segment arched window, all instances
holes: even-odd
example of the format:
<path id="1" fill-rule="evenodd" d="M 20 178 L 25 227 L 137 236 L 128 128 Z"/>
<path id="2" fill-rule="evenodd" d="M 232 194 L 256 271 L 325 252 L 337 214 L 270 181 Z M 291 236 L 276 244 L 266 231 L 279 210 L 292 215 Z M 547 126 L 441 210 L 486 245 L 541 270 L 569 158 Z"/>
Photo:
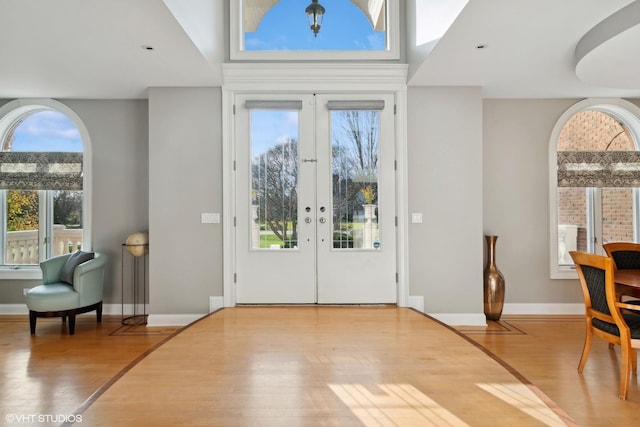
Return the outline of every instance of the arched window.
<path id="1" fill-rule="evenodd" d="M 551 139 L 550 162 L 551 178 L 550 182 L 551 212 L 551 270 L 553 278 L 573 277 L 575 273 L 569 251 L 576 250 L 603 254 L 603 243 L 615 241 L 637 241 L 640 237 L 640 156 L 639 147 L 640 121 L 637 107 L 620 100 L 613 104 L 588 100 L 575 105 L 558 122 Z"/>
<path id="2" fill-rule="evenodd" d="M 39 262 L 50 257 L 88 247 L 88 240 L 85 207 L 87 203 L 85 184 L 85 163 L 83 136 L 87 134 L 83 126 L 78 127 L 79 120 L 72 111 L 56 101 L 44 100 L 35 103 L 14 101 L 0 108 L 0 222 L 2 226 L 0 237 L 0 265 L 7 267 L 0 271 L 0 277 L 5 277 L 8 270 L 14 274 L 20 270 L 34 270 Z"/>
<path id="3" fill-rule="evenodd" d="M 350 60 L 367 60 L 400 59 L 400 17 L 399 2 L 384 0 L 311 0 L 307 1 L 287 0 L 239 0 L 230 2 L 230 55 L 232 60 Z M 323 10 L 319 15 L 313 11 Z"/>

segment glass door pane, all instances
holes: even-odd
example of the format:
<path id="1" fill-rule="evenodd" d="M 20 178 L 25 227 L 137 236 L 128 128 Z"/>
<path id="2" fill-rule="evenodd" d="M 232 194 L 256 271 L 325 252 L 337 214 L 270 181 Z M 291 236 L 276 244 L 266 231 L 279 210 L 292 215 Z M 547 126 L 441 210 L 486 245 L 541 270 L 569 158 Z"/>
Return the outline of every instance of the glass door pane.
<path id="1" fill-rule="evenodd" d="M 298 177 L 299 167 L 298 144 L 298 111 L 269 111 L 251 110 L 251 134 L 251 245 L 252 249 L 297 249 L 298 229 Z M 271 130 L 277 126 L 279 133 L 274 138 Z"/>
<path id="2" fill-rule="evenodd" d="M 378 198 L 379 118 L 379 111 L 371 110 L 339 110 L 331 112 L 332 169 L 333 185 L 333 248 L 338 250 L 359 249 L 376 249 L 380 247 L 379 210 Z"/>

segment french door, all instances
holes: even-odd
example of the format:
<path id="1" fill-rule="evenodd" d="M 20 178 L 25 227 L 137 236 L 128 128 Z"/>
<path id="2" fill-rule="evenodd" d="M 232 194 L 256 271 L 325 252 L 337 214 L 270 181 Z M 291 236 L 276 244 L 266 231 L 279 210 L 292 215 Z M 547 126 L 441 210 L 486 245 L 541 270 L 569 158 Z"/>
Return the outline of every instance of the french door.
<path id="1" fill-rule="evenodd" d="M 236 179 L 235 191 L 236 303 L 396 303 L 395 179 L 393 95 L 356 96 L 303 94 L 294 96 L 238 96 L 235 101 Z"/>

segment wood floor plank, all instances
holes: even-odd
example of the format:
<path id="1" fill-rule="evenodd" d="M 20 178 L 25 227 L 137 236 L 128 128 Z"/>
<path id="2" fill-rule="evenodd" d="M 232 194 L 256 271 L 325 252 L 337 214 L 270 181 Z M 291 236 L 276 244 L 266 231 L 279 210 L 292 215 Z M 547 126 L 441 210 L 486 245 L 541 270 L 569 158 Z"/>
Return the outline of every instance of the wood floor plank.
<path id="1" fill-rule="evenodd" d="M 29 336 L 27 316 L 0 316 L 0 412 L 6 415 L 71 414 L 79 409 L 84 421 L 75 425 L 132 426 L 194 425 L 219 426 L 270 425 L 286 426 L 415 425 L 527 426 L 531 425 L 636 426 L 640 409 L 640 388 L 634 375 L 627 402 L 617 398 L 620 353 L 597 338 L 582 376 L 576 370 L 584 336 L 584 319 L 580 316 L 505 316 L 483 328 L 461 328 L 465 338 L 413 310 L 390 307 L 239 307 L 220 311 L 173 336 L 175 328 L 121 328 L 118 318 L 107 318 L 97 326 L 94 317 L 79 317 L 76 334 L 71 338 L 57 319 L 41 319 L 36 337 Z M 486 349 L 486 353 L 469 343 L 469 339 Z M 36 425 L 61 425 L 57 422 Z"/>
<path id="2" fill-rule="evenodd" d="M 492 358 L 452 331 L 412 310 L 395 308 L 311 307 L 240 307 L 221 311 L 186 329 L 149 355 L 96 400 L 83 414 L 83 419 L 91 425 L 138 425 L 141 419 L 150 425 L 212 425 L 211 420 L 219 419 L 232 426 L 258 425 L 273 426 L 306 425 L 410 425 L 537 426 L 545 424 L 503 396 L 525 398 L 527 408 L 534 408 L 557 425 L 566 425 L 526 386 L 518 390 L 519 381 Z M 135 409 L 138 419 L 132 421 L 122 414 L 122 405 Z M 495 388 L 503 385 L 502 398 L 486 391 L 482 386 Z"/>

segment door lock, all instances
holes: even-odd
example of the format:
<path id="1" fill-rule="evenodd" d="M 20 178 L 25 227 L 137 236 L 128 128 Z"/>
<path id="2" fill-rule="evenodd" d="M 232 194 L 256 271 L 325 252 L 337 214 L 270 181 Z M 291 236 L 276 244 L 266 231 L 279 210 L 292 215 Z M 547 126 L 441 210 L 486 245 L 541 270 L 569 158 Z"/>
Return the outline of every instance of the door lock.
<path id="1" fill-rule="evenodd" d="M 319 220 L 319 222 L 323 224 L 326 223 L 326 219 L 324 217 L 320 217 Z"/>
<path id="2" fill-rule="evenodd" d="M 306 217 L 305 219 L 305 223 L 307 223 L 308 224 L 312 222 L 312 219 L 310 217 Z"/>

